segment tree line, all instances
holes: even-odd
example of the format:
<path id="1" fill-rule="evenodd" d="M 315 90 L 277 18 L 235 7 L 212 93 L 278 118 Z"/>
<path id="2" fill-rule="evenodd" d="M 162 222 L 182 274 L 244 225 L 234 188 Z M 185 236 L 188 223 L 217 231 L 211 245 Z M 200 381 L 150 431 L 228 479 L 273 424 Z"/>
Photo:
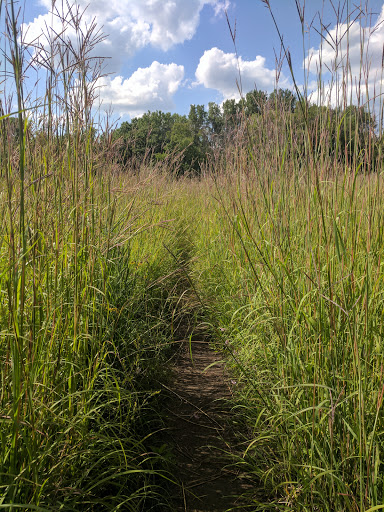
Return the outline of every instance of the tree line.
<path id="1" fill-rule="evenodd" d="M 142 116 L 123 123 L 113 131 L 112 138 L 117 143 L 119 163 L 125 165 L 135 162 L 140 164 L 143 160 L 154 162 L 162 161 L 173 155 L 177 155 L 177 173 L 191 172 L 198 175 L 202 166 L 214 153 L 239 139 L 239 133 L 261 144 L 266 144 L 272 140 L 300 157 L 309 150 L 315 156 L 320 154 L 334 157 L 343 164 L 350 163 L 353 158 L 360 158 L 376 165 L 384 141 L 377 134 L 376 121 L 366 108 L 351 105 L 342 109 L 315 105 L 298 100 L 297 96 L 287 89 L 278 89 L 269 94 L 255 89 L 249 92 L 241 100 L 227 99 L 221 106 L 214 102 L 209 102 L 207 110 L 204 105 L 191 105 L 188 115 L 173 114 L 161 111 L 147 112 Z"/>
<path id="2" fill-rule="evenodd" d="M 113 155 L 120 167 L 134 169 L 142 165 L 166 161 L 169 169 L 177 174 L 198 174 L 213 157 L 224 154 L 224 150 L 238 143 L 245 147 L 250 144 L 258 150 L 269 151 L 272 161 L 281 151 L 293 161 L 303 161 L 310 155 L 314 161 L 339 166 L 352 165 L 353 161 L 364 170 L 375 170 L 382 169 L 384 149 L 382 130 L 379 130 L 373 115 L 364 107 L 350 105 L 343 108 L 334 108 L 327 106 L 319 106 L 300 100 L 289 89 L 277 89 L 270 94 L 254 89 L 239 100 L 229 99 L 220 104 L 210 102 L 207 109 L 204 105 L 191 105 L 188 115 L 173 114 L 158 110 L 122 123 L 109 134 L 108 139 L 113 145 Z M 59 150 L 67 146 L 69 134 L 58 131 L 52 140 L 44 128 L 35 128 L 28 122 L 26 132 L 32 146 L 43 146 L 49 140 L 50 148 Z M 16 118 L 8 117 L 0 124 L 0 141 L 3 148 L 16 146 L 19 138 L 19 126 Z M 92 126 L 85 129 L 83 135 L 71 143 L 84 144 L 89 138 L 96 139 L 94 149 L 105 147 L 106 136 L 97 137 L 97 132 Z"/>

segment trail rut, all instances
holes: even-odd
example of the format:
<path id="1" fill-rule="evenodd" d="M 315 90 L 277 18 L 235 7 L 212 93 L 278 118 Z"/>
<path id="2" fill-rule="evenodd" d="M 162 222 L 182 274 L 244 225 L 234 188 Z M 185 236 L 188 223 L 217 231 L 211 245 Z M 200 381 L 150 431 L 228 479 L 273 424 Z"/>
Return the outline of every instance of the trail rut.
<path id="1" fill-rule="evenodd" d="M 234 447 L 235 440 L 229 420 L 231 414 L 229 402 L 231 395 L 230 383 L 219 354 L 212 350 L 207 340 L 192 341 L 192 359 L 189 348 L 189 342 L 184 344 L 174 369 L 175 373 L 172 385 L 168 387 L 169 397 L 167 408 L 167 437 L 175 458 L 175 476 L 179 483 L 179 492 L 174 501 L 174 511 L 193 512 L 223 512 L 229 510 L 242 510 L 238 496 L 244 491 L 245 483 L 231 462 L 230 454 Z"/>

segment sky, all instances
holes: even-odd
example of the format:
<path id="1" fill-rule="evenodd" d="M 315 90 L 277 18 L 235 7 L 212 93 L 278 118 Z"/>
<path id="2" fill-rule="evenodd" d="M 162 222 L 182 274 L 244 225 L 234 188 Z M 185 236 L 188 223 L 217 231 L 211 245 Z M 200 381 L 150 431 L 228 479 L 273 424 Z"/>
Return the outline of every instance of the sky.
<path id="1" fill-rule="evenodd" d="M 102 77 L 98 79 L 100 102 L 105 109 L 112 107 L 115 116 L 125 121 L 149 111 L 159 110 L 188 114 L 190 104 L 222 103 L 226 99 L 239 99 L 239 70 L 243 95 L 256 88 L 271 93 L 276 86 L 293 90 L 293 82 L 286 59 L 279 65 L 281 44 L 272 16 L 274 16 L 290 56 L 297 83 L 301 89 L 306 82 L 313 101 L 336 103 L 340 91 L 333 85 L 340 77 L 347 61 L 353 101 L 357 101 L 357 86 L 362 76 L 365 83 L 362 94 L 371 98 L 378 96 L 383 82 L 382 73 L 384 33 L 384 0 L 372 0 L 362 3 L 344 0 L 337 14 L 336 0 L 306 0 L 304 29 L 303 33 L 297 6 L 304 4 L 302 0 L 143 0 L 68 0 L 82 13 L 81 26 L 83 30 L 94 21 L 106 36 L 90 54 L 105 57 Z M 57 0 L 52 14 L 52 0 L 27 0 L 18 4 L 21 10 L 23 39 L 27 43 L 45 45 L 50 26 L 55 34 L 62 34 L 63 26 L 57 14 L 68 16 L 68 1 Z M 322 57 L 322 79 L 324 84 L 319 91 L 318 73 L 320 53 Z M 68 27 L 65 36 L 75 42 L 74 28 Z M 327 29 L 320 38 L 321 25 Z M 232 29 L 232 36 L 228 25 L 227 16 Z M 31 84 L 35 77 L 29 76 Z"/>

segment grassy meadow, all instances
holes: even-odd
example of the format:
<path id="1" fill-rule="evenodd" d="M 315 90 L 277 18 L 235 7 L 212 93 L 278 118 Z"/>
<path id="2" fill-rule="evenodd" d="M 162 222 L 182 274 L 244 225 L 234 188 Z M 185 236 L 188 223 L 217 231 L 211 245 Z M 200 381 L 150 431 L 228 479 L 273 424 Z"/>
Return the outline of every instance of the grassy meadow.
<path id="1" fill-rule="evenodd" d="M 300 132 L 282 103 L 269 104 L 251 121 L 245 119 L 226 147 L 213 152 L 197 176 L 174 177 L 168 170 L 168 160 L 131 167 L 118 165 L 115 143 L 108 132 L 95 136 L 87 91 L 87 52 L 70 67 L 71 47 L 54 50 L 63 79 L 57 84 L 49 75 L 39 128 L 32 134 L 29 110 L 25 110 L 21 76 L 22 62 L 11 1 L 8 14 L 8 34 L 18 107 L 17 121 L 3 103 L 0 131 L 0 382 L 0 509 L 48 511 L 171 511 L 169 490 L 174 484 L 171 455 L 157 434 L 164 428 L 162 384 L 171 378 L 168 370 L 186 321 L 196 320 L 211 338 L 213 347 L 223 353 L 235 383 L 232 410 L 240 448 L 234 462 L 249 479 L 248 511 L 369 512 L 384 509 L 384 418 L 382 408 L 384 393 L 383 155 L 380 134 L 371 132 L 362 145 L 350 144 L 362 121 L 357 109 L 349 117 L 323 106 L 313 110 L 302 96 L 302 121 Z M 59 107 L 51 98 L 60 94 Z M 349 144 L 341 135 L 351 133 Z"/>

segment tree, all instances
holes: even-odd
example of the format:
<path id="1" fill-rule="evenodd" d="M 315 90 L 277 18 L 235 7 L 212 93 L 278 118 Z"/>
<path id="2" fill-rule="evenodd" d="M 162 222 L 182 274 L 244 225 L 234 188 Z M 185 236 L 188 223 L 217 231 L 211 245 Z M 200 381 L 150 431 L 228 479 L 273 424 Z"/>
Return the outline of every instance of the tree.
<path id="1" fill-rule="evenodd" d="M 351 163 L 353 159 L 360 158 L 368 151 L 369 142 L 375 139 L 375 132 L 376 124 L 370 113 L 363 107 L 358 107 L 354 105 L 349 105 L 339 116 L 339 145 L 342 155 L 347 163 Z"/>
<path id="2" fill-rule="evenodd" d="M 172 127 L 175 121 L 174 115 L 160 111 L 145 113 L 141 118 L 135 118 L 130 122 L 123 122 L 119 128 L 114 131 L 113 140 L 121 139 L 121 147 L 120 154 L 122 163 L 127 163 L 131 157 L 143 158 L 148 155 L 152 158 L 156 159 L 158 155 L 162 154 L 166 145 L 169 144 Z"/>
<path id="3" fill-rule="evenodd" d="M 162 153 L 165 146 L 169 141 L 170 134 L 173 123 L 172 115 L 169 113 L 164 113 L 161 111 L 157 111 L 153 112 L 147 112 L 141 118 L 136 118 L 132 121 L 132 125 L 134 140 L 134 154 L 137 155 L 143 156 L 149 151 L 154 156 L 158 153 Z"/>
<path id="4" fill-rule="evenodd" d="M 113 131 L 112 136 L 112 141 L 120 141 L 119 153 L 118 162 L 126 166 L 133 153 L 132 148 L 132 127 L 131 123 L 127 122 L 123 122 L 120 127 Z"/>
<path id="5" fill-rule="evenodd" d="M 219 106 L 213 102 L 208 103 L 208 122 L 210 131 L 212 135 L 220 136 L 222 134 L 224 126 L 224 121 L 222 112 Z"/>
<path id="6" fill-rule="evenodd" d="M 278 109 L 282 109 L 284 111 L 293 113 L 295 110 L 297 98 L 289 89 L 275 89 L 270 95 L 268 99 L 272 106 Z"/>
<path id="7" fill-rule="evenodd" d="M 245 111 L 247 116 L 250 116 L 254 114 L 260 114 L 262 111 L 267 101 L 268 97 L 266 93 L 262 91 L 256 90 L 251 91 L 246 94 L 245 101 Z"/>
<path id="8" fill-rule="evenodd" d="M 205 131 L 207 127 L 208 119 L 208 115 L 205 109 L 204 105 L 197 105 L 191 104 L 188 119 L 191 124 L 195 139 L 199 139 L 201 141 L 206 135 Z"/>
<path id="9" fill-rule="evenodd" d="M 226 129 L 232 129 L 238 126 L 239 122 L 239 115 L 240 111 L 239 106 L 234 99 L 229 99 L 223 102 L 223 116 L 224 124 Z"/>
<path id="10" fill-rule="evenodd" d="M 194 155 L 196 158 L 195 162 L 201 162 L 205 159 L 210 147 L 209 143 L 208 128 L 208 114 L 205 110 L 204 105 L 191 105 L 189 114 L 188 119 L 193 135 L 193 139 Z M 196 171 L 197 169 L 196 165 L 192 165 Z"/>
<path id="11" fill-rule="evenodd" d="M 194 128 L 190 120 L 183 116 L 179 116 L 173 125 L 170 136 L 170 141 L 166 147 L 167 152 L 177 152 L 181 154 L 180 168 L 178 169 L 179 174 L 183 174 L 188 171 L 197 171 L 200 157 L 199 148 L 195 141 Z"/>

